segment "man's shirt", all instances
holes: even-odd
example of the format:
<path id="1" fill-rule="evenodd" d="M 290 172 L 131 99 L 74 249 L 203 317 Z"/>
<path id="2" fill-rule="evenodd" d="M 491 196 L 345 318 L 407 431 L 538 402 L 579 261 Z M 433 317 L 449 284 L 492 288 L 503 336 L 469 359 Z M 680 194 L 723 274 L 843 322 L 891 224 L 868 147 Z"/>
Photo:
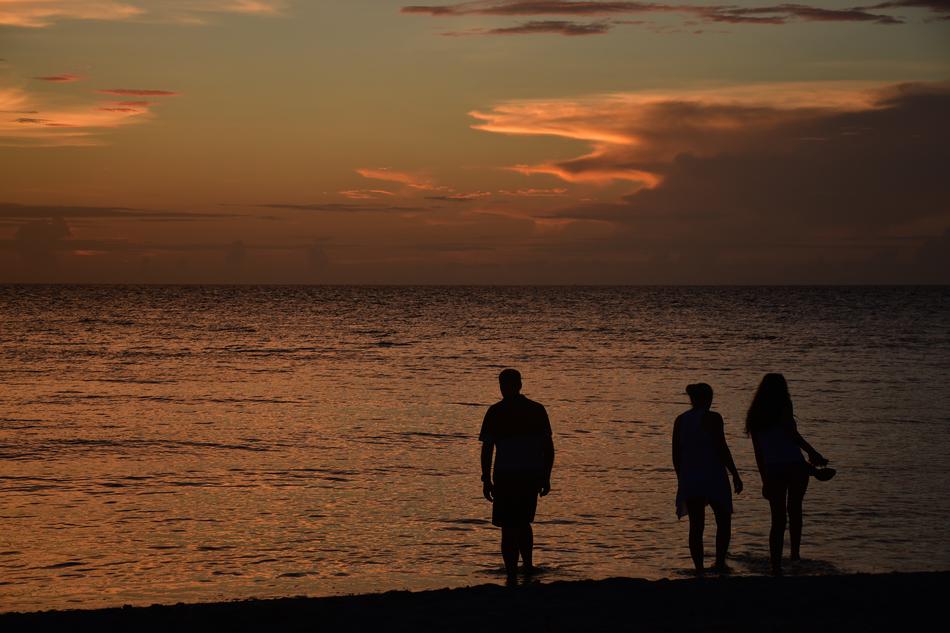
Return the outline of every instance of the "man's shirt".
<path id="1" fill-rule="evenodd" d="M 494 465 L 495 474 L 531 473 L 544 474 L 545 468 L 545 447 L 552 432 L 549 420 L 545 409 L 542 405 L 520 395 L 510 398 L 506 398 L 490 407 L 485 415 L 479 436 L 480 441 L 493 443 L 496 451 Z"/>

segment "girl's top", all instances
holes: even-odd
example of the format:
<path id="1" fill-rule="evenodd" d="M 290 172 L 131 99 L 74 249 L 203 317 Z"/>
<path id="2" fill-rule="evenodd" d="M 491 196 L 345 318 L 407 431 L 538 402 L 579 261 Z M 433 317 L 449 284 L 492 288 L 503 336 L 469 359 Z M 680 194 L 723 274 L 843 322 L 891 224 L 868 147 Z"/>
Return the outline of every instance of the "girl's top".
<path id="1" fill-rule="evenodd" d="M 797 428 L 794 417 L 787 408 L 774 423 L 763 429 L 752 431 L 752 438 L 757 446 L 764 464 L 767 468 L 801 463 L 805 461 L 796 440 Z"/>
<path id="2" fill-rule="evenodd" d="M 709 504 L 732 511 L 732 494 L 725 466 L 722 461 L 717 440 L 708 423 L 704 424 L 708 411 L 704 409 L 692 409 L 679 416 L 676 422 L 679 446 L 679 469 L 676 502 L 677 517 L 681 517 L 687 514 L 687 499 L 700 498 Z M 715 417 L 716 422 L 721 424 L 721 418 Z"/>

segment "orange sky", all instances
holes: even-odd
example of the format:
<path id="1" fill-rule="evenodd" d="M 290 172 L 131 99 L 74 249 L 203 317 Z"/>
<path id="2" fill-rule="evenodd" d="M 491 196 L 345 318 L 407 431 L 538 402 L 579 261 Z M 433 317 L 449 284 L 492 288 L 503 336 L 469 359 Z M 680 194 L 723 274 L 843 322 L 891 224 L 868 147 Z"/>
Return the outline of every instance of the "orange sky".
<path id="1" fill-rule="evenodd" d="M 950 82 L 950 5 L 941 0 L 902 0 L 859 7 L 840 1 L 797 5 L 684 3 L 479 1 L 422 6 L 387 0 L 0 0 L 0 282 L 500 283 L 950 283 Z"/>

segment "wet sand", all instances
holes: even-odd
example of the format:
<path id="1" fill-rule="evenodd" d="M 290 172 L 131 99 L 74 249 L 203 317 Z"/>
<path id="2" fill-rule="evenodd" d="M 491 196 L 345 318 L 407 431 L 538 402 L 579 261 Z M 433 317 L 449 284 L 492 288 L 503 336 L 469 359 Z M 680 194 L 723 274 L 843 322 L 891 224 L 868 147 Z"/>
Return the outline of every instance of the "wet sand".
<path id="1" fill-rule="evenodd" d="M 517 587 L 486 585 L 459 589 L 316 598 L 290 598 L 205 604 L 118 608 L 90 611 L 68 611 L 0 614 L 0 630 L 9 633 L 24 631 L 254 631 L 484 631 L 494 633 L 510 631 L 750 631 L 886 631 L 942 628 L 946 612 L 944 603 L 950 572 L 796 577 L 779 578 L 751 577 L 651 581 L 623 578 L 594 581 L 534 583 Z"/>

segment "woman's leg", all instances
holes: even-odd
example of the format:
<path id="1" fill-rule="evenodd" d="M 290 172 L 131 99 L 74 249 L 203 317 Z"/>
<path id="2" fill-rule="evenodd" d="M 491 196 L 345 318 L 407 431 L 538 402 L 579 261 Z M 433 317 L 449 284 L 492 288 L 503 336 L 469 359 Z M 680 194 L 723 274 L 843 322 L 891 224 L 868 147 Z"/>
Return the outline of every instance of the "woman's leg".
<path id="1" fill-rule="evenodd" d="M 704 556 L 703 547 L 703 537 L 705 517 L 705 507 L 706 503 L 704 498 L 691 498 L 687 500 L 687 506 L 689 521 L 689 547 L 691 556 L 696 570 L 700 573 L 703 569 Z"/>
<path id="2" fill-rule="evenodd" d="M 809 479 L 809 475 L 805 473 L 793 479 L 790 483 L 788 495 L 788 512 L 789 528 L 791 551 L 791 560 L 800 560 L 800 549 L 803 521 L 803 502 Z"/>
<path id="3" fill-rule="evenodd" d="M 730 509 L 720 504 L 715 504 L 711 503 L 717 525 L 716 540 L 716 567 L 722 569 L 726 567 L 726 562 L 731 536 L 731 513 Z"/>
<path id="4" fill-rule="evenodd" d="M 771 525 L 769 541 L 770 549 L 770 561 L 773 574 L 781 574 L 782 558 L 786 520 L 786 499 L 788 488 L 786 482 L 774 482 L 769 491 L 769 500 L 771 512 Z"/>

